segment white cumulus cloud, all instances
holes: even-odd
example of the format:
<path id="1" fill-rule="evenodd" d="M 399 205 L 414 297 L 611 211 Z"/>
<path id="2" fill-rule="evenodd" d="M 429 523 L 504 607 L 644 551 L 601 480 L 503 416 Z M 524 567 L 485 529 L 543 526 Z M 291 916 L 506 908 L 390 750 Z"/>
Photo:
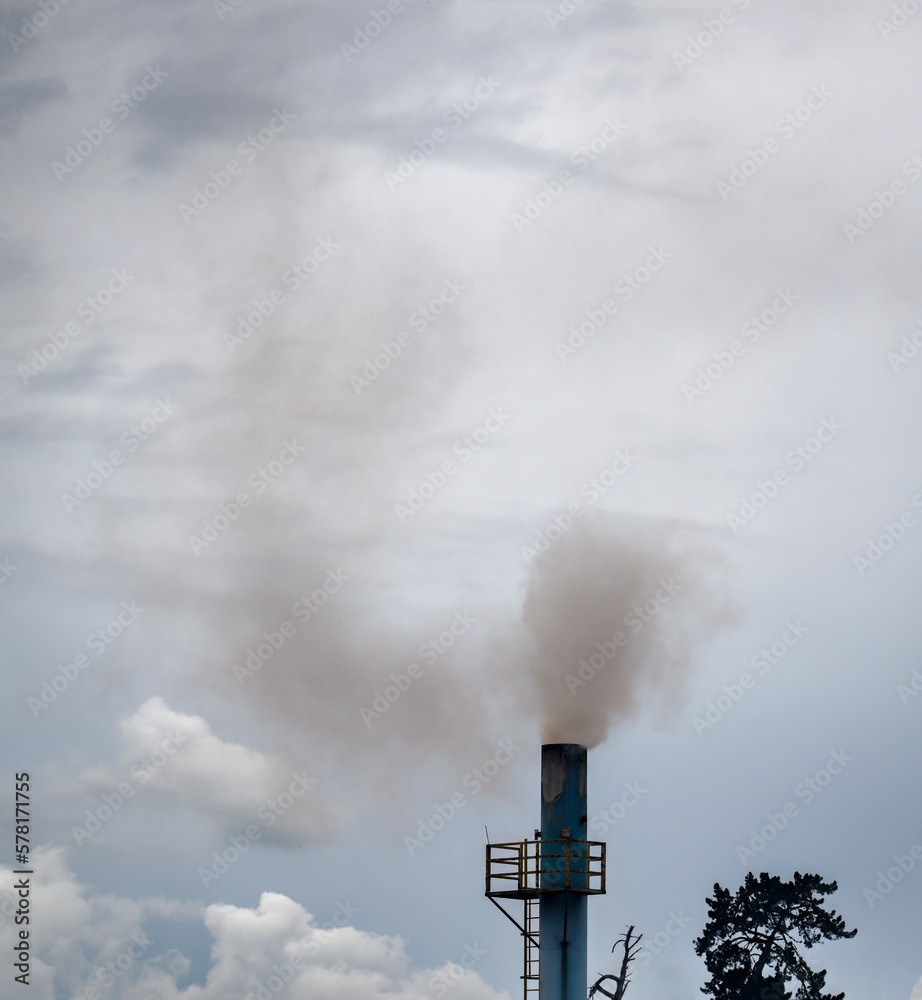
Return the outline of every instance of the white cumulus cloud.
<path id="1" fill-rule="evenodd" d="M 32 856 L 33 875 L 29 876 L 28 924 L 16 922 L 20 896 L 7 889 L 0 893 L 0 943 L 5 953 L 11 954 L 14 940 L 18 942 L 21 929 L 29 930 L 31 955 L 30 1000 L 56 1000 L 55 985 L 64 987 L 66 997 L 76 997 L 85 985 L 104 984 L 107 962 L 115 962 L 134 945 L 137 956 L 132 955 L 131 967 L 121 971 L 120 980 L 138 969 L 138 961 L 152 957 L 152 946 L 140 944 L 144 940 L 143 923 L 149 916 L 185 920 L 202 916 L 202 904 L 155 898 L 133 900 L 89 892 L 68 868 L 66 852 L 60 848 L 37 850 Z M 8 867 L 0 866 L 3 886 L 15 887 L 19 878 Z M 113 999 L 121 994 L 108 992 Z"/>
<path id="2" fill-rule="evenodd" d="M 140 803 L 153 790 L 162 804 L 166 799 L 214 820 L 224 830 L 259 822 L 288 837 L 318 837 L 337 826 L 337 814 L 323 796 L 309 770 L 276 757 L 217 737 L 203 717 L 174 711 L 161 697 L 150 697 L 134 713 L 119 722 L 120 752 L 116 764 L 100 764 L 84 770 L 78 777 L 78 787 L 87 794 L 99 797 L 103 804 L 127 784 L 130 788 L 130 798 Z"/>
<path id="3" fill-rule="evenodd" d="M 32 896 L 34 909 L 42 914 L 32 930 L 31 1000 L 55 1000 L 55 984 L 74 1000 L 268 1000 L 402 1000 L 451 995 L 451 1000 L 509 1000 L 484 982 L 474 967 L 484 951 L 474 942 L 459 959 L 428 969 L 415 969 L 400 937 L 382 935 L 347 926 L 324 930 L 304 907 L 281 893 L 263 892 L 255 908 L 225 904 L 207 905 L 163 899 L 133 900 L 95 894 L 68 870 L 65 851 L 58 849 L 35 852 Z M 184 921 L 202 920 L 213 938 L 211 963 L 203 984 L 179 985 L 191 967 L 190 958 L 175 948 L 164 949 L 143 925 L 150 916 Z M 0 897 L 0 945 L 10 953 L 17 928 L 12 919 L 16 899 L 7 892 Z M 2 869 L 3 884 L 13 885 L 12 870 Z"/>

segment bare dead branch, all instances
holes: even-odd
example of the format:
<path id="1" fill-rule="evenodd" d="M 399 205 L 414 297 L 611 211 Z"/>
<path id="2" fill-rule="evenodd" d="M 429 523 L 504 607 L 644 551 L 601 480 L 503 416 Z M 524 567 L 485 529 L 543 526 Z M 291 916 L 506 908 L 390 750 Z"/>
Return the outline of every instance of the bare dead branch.
<path id="1" fill-rule="evenodd" d="M 626 989 L 630 979 L 628 972 L 630 964 L 636 957 L 641 947 L 640 942 L 642 935 L 633 936 L 634 925 L 630 925 L 624 935 L 617 939 L 612 948 L 613 953 L 620 944 L 623 948 L 623 952 L 620 975 L 608 974 L 600 975 L 589 991 L 589 1000 L 591 1000 L 598 991 L 611 1000 L 623 1000 Z M 607 981 L 613 981 L 616 985 L 616 991 L 612 993 L 605 989 L 601 984 Z"/>

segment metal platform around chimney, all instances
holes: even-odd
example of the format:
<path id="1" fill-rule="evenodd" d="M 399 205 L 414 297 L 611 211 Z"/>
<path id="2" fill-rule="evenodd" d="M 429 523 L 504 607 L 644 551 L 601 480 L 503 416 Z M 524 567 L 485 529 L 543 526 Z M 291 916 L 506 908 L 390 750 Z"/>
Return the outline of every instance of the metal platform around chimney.
<path id="1" fill-rule="evenodd" d="M 582 895 L 605 894 L 605 843 L 559 839 L 486 844 L 486 883 L 485 894 L 519 930 L 523 938 L 523 1000 L 539 1000 L 539 959 L 540 953 L 539 902 L 541 897 L 566 892 Z M 523 901 L 523 921 L 521 925 L 498 900 L 515 899 Z"/>
<path id="2" fill-rule="evenodd" d="M 606 843 L 568 839 L 558 839 L 486 844 L 485 895 L 492 899 L 500 898 L 530 900 L 546 894 L 565 892 L 587 895 L 605 894 L 606 890 Z"/>

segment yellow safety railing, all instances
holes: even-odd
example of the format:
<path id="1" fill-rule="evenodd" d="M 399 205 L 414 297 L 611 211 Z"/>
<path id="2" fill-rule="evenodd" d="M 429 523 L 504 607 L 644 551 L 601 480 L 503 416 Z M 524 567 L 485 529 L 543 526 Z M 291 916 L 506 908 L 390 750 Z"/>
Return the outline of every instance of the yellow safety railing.
<path id="1" fill-rule="evenodd" d="M 486 862 L 485 895 L 514 898 L 532 898 L 546 892 L 568 891 L 589 894 L 600 894 L 606 892 L 605 843 L 566 839 L 486 844 Z"/>

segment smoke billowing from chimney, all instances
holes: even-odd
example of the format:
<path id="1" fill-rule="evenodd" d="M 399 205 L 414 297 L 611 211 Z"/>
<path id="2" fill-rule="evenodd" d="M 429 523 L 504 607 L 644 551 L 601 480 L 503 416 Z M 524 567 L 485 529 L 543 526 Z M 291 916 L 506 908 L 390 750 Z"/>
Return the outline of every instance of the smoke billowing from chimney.
<path id="1" fill-rule="evenodd" d="M 271 747 L 320 777 L 315 795 L 341 795 L 359 815 L 405 790 L 426 787 L 419 772 L 425 768 L 439 794 L 493 753 L 498 737 L 526 735 L 538 716 L 544 739 L 596 743 L 658 683 L 668 696 L 678 691 L 693 641 L 709 632 L 721 615 L 700 583 L 707 562 L 682 549 L 672 531 L 585 515 L 533 569 L 522 620 L 520 555 L 511 537 L 547 511 L 533 500 L 534 409 L 526 394 L 510 405 L 522 420 L 463 465 L 452 448 L 503 397 L 494 383 L 495 355 L 476 354 L 467 310 L 474 308 L 473 288 L 361 393 L 351 380 L 452 274 L 465 281 L 467 262 L 430 254 L 427 240 L 371 269 L 361 248 L 371 222 L 382 247 L 405 222 L 398 209 L 341 213 L 332 174 L 287 232 L 290 205 L 280 197 L 277 230 L 262 234 L 260 259 L 239 276 L 241 290 L 228 298 L 235 280 L 217 246 L 207 268 L 194 256 L 177 264 L 173 299 L 198 301 L 216 329 L 233 330 L 236 313 L 303 255 L 327 210 L 345 249 L 258 334 L 228 355 L 217 339 L 217 358 L 202 356 L 178 390 L 181 413 L 146 449 L 144 462 L 95 502 L 108 572 L 123 579 L 119 589 L 150 607 L 136 633 L 150 640 L 135 652 L 135 670 L 161 678 L 159 691 L 178 709 L 193 709 L 205 686 L 271 733 Z M 683 588 L 603 669 L 572 694 L 565 680 L 620 628 L 629 609 L 655 597 L 659 579 L 674 576 Z M 401 522 L 394 506 L 447 458 L 458 460 L 458 472 L 422 511 Z M 456 613 L 477 619 L 434 662 L 424 661 L 419 650 L 450 627 Z M 295 614 L 299 600 L 321 588 L 331 572 L 350 577 L 308 621 Z M 262 476 L 288 441 L 304 451 L 280 475 Z M 250 655 L 284 627 L 290 632 L 259 662 Z M 243 490 L 252 501 L 231 518 L 226 511 Z M 486 791 L 501 790 L 506 779 L 500 775 Z M 193 552 L 191 535 L 208 542 Z M 210 720 L 225 739 L 237 736 Z M 121 683 L 113 655 L 112 685 Z"/>
<path id="2" fill-rule="evenodd" d="M 537 693 L 542 742 L 596 745 L 605 740 L 610 728 L 635 714 L 649 702 L 663 715 L 683 692 L 694 647 L 733 616 L 728 604 L 718 594 L 709 578 L 715 557 L 700 544 L 670 526 L 624 517 L 589 517 L 574 524 L 533 566 L 522 616 L 535 641 L 531 673 Z"/>

